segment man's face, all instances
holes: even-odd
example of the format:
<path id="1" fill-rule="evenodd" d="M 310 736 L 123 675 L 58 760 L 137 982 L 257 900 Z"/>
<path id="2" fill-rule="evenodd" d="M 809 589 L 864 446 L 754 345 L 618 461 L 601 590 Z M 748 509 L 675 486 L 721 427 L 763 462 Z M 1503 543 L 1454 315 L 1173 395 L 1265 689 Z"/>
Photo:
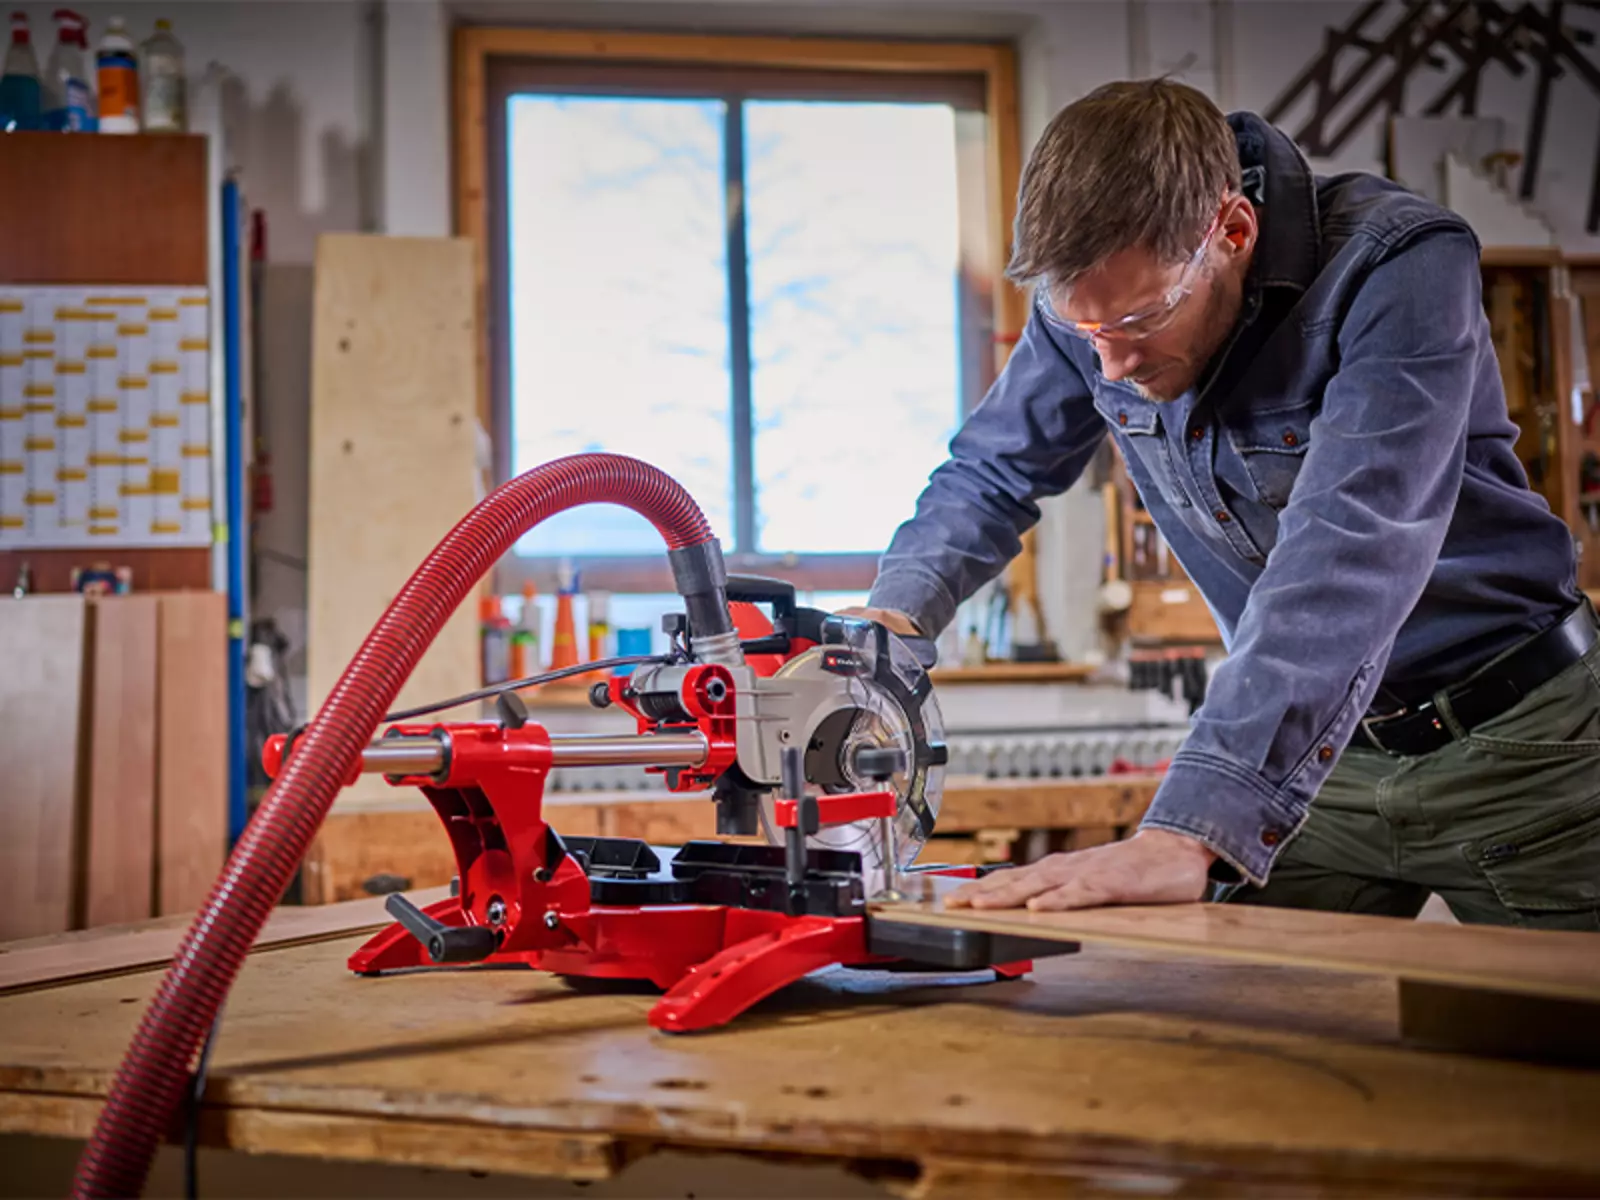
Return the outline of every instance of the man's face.
<path id="1" fill-rule="evenodd" d="M 1236 196 L 1227 203 L 1191 262 L 1176 264 L 1162 261 L 1148 249 L 1130 249 L 1118 252 L 1074 282 L 1070 290 L 1051 301 L 1058 315 L 1088 333 L 1101 359 L 1102 374 L 1111 381 L 1128 380 L 1147 399 L 1171 402 L 1193 387 L 1230 332 L 1241 308 L 1244 273 L 1254 244 L 1255 221 L 1248 202 Z M 1127 323 L 1130 315 L 1149 314 L 1148 318 Z"/>

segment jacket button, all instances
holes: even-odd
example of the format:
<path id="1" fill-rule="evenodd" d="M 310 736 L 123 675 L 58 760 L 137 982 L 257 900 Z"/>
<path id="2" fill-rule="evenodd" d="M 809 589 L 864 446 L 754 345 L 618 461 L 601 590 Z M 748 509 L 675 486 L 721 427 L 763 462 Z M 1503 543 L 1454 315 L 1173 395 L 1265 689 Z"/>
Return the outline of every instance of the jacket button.
<path id="1" fill-rule="evenodd" d="M 1269 827 L 1261 831 L 1260 836 L 1260 842 L 1265 846 L 1269 847 L 1276 846 L 1281 840 L 1281 833 L 1277 830 Z"/>
<path id="2" fill-rule="evenodd" d="M 1331 746 L 1327 745 L 1323 745 L 1317 752 L 1317 756 L 1320 762 L 1326 763 L 1334 757 L 1334 752 Z"/>
<path id="3" fill-rule="evenodd" d="M 1286 431 L 1283 436 L 1283 442 L 1286 446 L 1293 447 L 1298 445 L 1299 440 L 1297 435 L 1292 431 Z"/>
<path id="4" fill-rule="evenodd" d="M 1196 425 L 1190 429 L 1189 434 L 1191 440 L 1198 441 L 1202 440 L 1204 436 L 1204 431 L 1203 427 Z"/>
<path id="5" fill-rule="evenodd" d="M 1220 509 L 1215 512 L 1214 516 L 1219 524 L 1228 524 L 1231 520 L 1231 516 L 1226 510 Z"/>
<path id="6" fill-rule="evenodd" d="M 1126 426 L 1128 422 L 1128 418 L 1126 412 L 1119 412 L 1118 417 L 1118 423 L 1122 426 Z"/>

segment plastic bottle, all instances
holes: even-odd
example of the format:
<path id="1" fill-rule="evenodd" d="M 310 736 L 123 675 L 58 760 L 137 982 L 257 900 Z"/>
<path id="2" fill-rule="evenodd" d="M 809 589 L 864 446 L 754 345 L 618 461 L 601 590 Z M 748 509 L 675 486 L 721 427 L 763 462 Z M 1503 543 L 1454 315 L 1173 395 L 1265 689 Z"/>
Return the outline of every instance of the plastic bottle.
<path id="1" fill-rule="evenodd" d="M 33 48 L 26 14 L 20 11 L 11 13 L 11 39 L 0 78 L 0 131 L 33 130 L 42 127 L 40 72 Z"/>
<path id="2" fill-rule="evenodd" d="M 140 75 L 142 102 L 142 128 L 147 133 L 182 133 L 186 131 L 186 92 L 183 46 L 172 33 L 170 22 L 159 18 L 155 23 L 155 33 L 141 45 Z"/>
<path id="3" fill-rule="evenodd" d="M 140 129 L 140 114 L 138 69 L 133 44 L 127 35 L 121 17 L 112 17 L 100 42 L 97 55 L 97 71 L 99 98 L 99 129 L 101 133 L 121 134 L 138 133 Z"/>
<path id="4" fill-rule="evenodd" d="M 539 651 L 541 614 L 537 599 L 536 585 L 530 580 L 522 585 L 523 606 L 511 641 L 511 678 L 526 678 L 539 672 L 541 668 L 541 657 Z"/>
<path id="5" fill-rule="evenodd" d="M 480 600 L 482 670 L 484 687 L 506 682 L 510 678 L 509 669 L 510 622 L 504 616 L 499 598 L 495 596 L 483 596 Z"/>
<path id="6" fill-rule="evenodd" d="M 44 125 L 48 129 L 72 132 L 93 132 L 97 125 L 97 108 L 89 70 L 86 37 L 87 24 L 81 15 L 71 10 L 59 9 L 52 14 L 58 26 L 56 43 L 48 60 L 43 81 Z"/>
<path id="7" fill-rule="evenodd" d="M 609 593 L 596 591 L 588 594 L 588 661 L 597 661 L 607 656 L 607 643 L 609 632 L 608 614 L 609 606 Z"/>
<path id="8" fill-rule="evenodd" d="M 555 624 L 551 648 L 550 669 L 555 670 L 576 665 L 579 660 L 573 605 L 576 588 L 576 577 L 569 563 L 562 562 L 559 573 L 560 585 L 558 592 Z"/>

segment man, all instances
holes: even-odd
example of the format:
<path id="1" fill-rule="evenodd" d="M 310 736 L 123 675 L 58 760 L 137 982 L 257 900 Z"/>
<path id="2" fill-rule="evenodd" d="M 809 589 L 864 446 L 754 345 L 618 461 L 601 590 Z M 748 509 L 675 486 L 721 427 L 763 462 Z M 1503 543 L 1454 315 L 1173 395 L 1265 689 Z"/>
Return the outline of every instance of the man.
<path id="1" fill-rule="evenodd" d="M 1003 375 L 965 425 L 885 555 L 866 610 L 899 632 L 937 634 L 962 600 L 1003 569 L 1040 513 L 1035 502 L 1074 483 L 1109 429 L 1156 525 L 1213 611 L 1229 651 L 1136 836 L 1117 844 L 1048 858 L 969 884 L 951 903 L 1040 909 L 1200 900 L 1214 883 L 1232 901 L 1412 916 L 1437 891 L 1463 921 L 1600 929 L 1600 663 L 1594 614 L 1577 590 L 1571 534 L 1526 484 L 1481 301 L 1478 242 L 1460 217 L 1373 175 L 1315 178 L 1289 138 L 1250 113 L 1226 117 L 1198 92 L 1167 80 L 1107 85 L 1057 114 L 1032 154 L 1021 180 L 1011 280 L 1035 285 L 1034 310 Z"/>

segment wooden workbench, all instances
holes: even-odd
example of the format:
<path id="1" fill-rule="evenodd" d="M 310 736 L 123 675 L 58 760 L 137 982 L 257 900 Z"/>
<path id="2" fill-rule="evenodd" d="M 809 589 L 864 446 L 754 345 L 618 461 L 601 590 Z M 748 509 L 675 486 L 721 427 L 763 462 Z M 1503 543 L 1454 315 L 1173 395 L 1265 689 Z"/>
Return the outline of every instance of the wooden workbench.
<path id="1" fill-rule="evenodd" d="M 593 1180 L 645 1169 L 656 1151 L 734 1154 L 847 1169 L 903 1196 L 1097 1194 L 1130 1188 L 1163 1194 L 1583 1193 L 1600 1192 L 1600 1073 L 1428 1053 L 1399 1046 L 1393 982 L 1292 968 L 1151 956 L 1095 948 L 1047 963 L 1025 982 L 975 985 L 839 971 L 796 984 L 722 1032 L 675 1038 L 653 1033 L 644 1022 L 653 994 L 578 991 L 529 971 L 456 971 L 362 980 L 343 970 L 356 937 L 256 952 L 231 995 L 214 1060 L 202 1133 L 206 1143 L 241 1151 Z M 160 972 L 151 970 L 0 995 L 0 1132 L 82 1137 Z"/>

